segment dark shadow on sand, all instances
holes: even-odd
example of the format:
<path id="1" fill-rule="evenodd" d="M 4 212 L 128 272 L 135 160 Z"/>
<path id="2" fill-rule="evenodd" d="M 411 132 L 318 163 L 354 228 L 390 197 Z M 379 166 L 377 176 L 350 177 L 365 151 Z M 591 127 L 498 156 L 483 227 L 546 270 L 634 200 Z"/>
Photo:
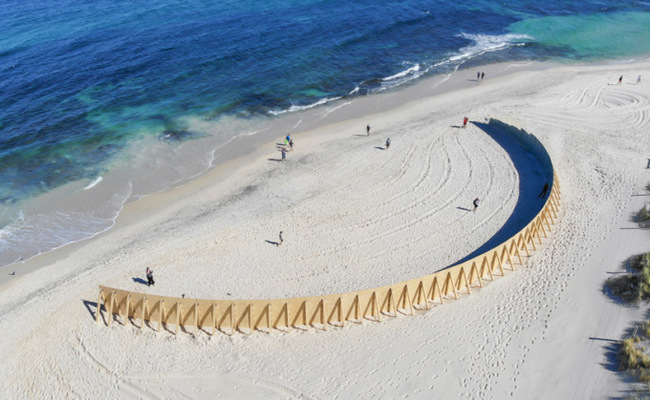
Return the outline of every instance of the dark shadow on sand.
<path id="1" fill-rule="evenodd" d="M 272 161 L 281 162 L 282 160 L 283 159 L 269 158 L 268 157 L 268 161 Z"/>
<path id="2" fill-rule="evenodd" d="M 544 205 L 544 199 L 537 197 L 546 181 L 552 187 L 553 178 L 550 158 L 541 144 L 535 137 L 524 131 L 498 121 L 490 120 L 489 123 L 473 122 L 477 127 L 482 130 L 503 148 L 510 158 L 519 177 L 519 196 L 513 212 L 505 223 L 488 241 L 460 260 L 450 265 L 446 268 L 462 263 L 498 246 L 520 231 L 537 215 Z"/>
<path id="3" fill-rule="evenodd" d="M 273 245 L 278 246 L 279 244 L 278 242 L 267 240 L 265 240 L 265 242 Z"/>
<path id="4" fill-rule="evenodd" d="M 359 134 L 355 134 L 352 136 L 363 137 L 367 137 L 371 135 Z"/>
<path id="5" fill-rule="evenodd" d="M 620 340 L 610 339 L 605 338 L 589 337 L 589 340 L 596 341 L 600 341 L 616 343 L 620 343 Z"/>
<path id="6" fill-rule="evenodd" d="M 139 278 L 133 277 L 132 279 L 135 283 L 139 283 L 145 285 L 149 284 L 146 282 L 148 281 L 146 281 L 141 278 Z"/>
<path id="7" fill-rule="evenodd" d="M 93 319 L 94 320 L 96 319 L 97 305 L 97 303 L 96 302 L 92 302 L 87 300 L 83 300 L 82 302 Z"/>
<path id="8" fill-rule="evenodd" d="M 462 207 L 456 207 L 457 209 L 469 212 L 469 211 L 473 211 L 472 210 Z"/>
<path id="9" fill-rule="evenodd" d="M 373 148 L 380 150 L 385 150 L 385 148 L 383 147 L 376 146 Z"/>

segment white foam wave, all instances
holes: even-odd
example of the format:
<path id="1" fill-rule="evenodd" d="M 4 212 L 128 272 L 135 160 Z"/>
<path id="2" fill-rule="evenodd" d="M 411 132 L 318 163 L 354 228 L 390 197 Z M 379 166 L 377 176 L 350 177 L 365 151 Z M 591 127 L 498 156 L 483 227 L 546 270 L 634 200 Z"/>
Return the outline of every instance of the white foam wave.
<path id="1" fill-rule="evenodd" d="M 349 101 L 347 101 L 332 108 L 325 111 L 324 117 L 350 104 L 352 103 Z"/>
<path id="2" fill-rule="evenodd" d="M 18 211 L 15 219 L 0 229 L 0 269 L 7 267 L 13 263 L 25 261 L 44 253 L 93 237 L 112 228 L 131 193 L 131 185 L 129 184 L 125 192 L 115 194 L 105 202 L 99 205 L 95 213 L 70 209 L 39 213 L 27 216 L 22 209 Z"/>
<path id="3" fill-rule="evenodd" d="M 283 110 L 275 111 L 270 111 L 268 113 L 276 116 L 288 113 L 305 110 L 309 109 L 331 102 L 338 100 L 342 98 L 342 95 L 337 97 L 325 98 L 321 99 L 314 103 L 302 106 L 297 105 L 293 105 L 287 109 Z"/>
<path id="4" fill-rule="evenodd" d="M 520 46 L 534 39 L 528 35 L 516 34 L 493 35 L 475 34 L 462 33 L 457 36 L 473 41 L 472 45 L 461 48 L 458 53 L 450 57 L 449 61 L 453 62 L 462 61 L 486 53 L 505 49 L 514 46 Z"/>
<path id="5" fill-rule="evenodd" d="M 380 79 L 381 86 L 371 92 L 380 92 L 384 90 L 394 88 L 402 85 L 408 82 L 419 78 L 430 70 L 430 68 L 424 67 L 418 63 L 403 62 L 404 65 L 410 65 L 410 67 L 391 76 Z"/>
<path id="6" fill-rule="evenodd" d="M 417 72 L 420 71 L 420 64 L 415 64 L 415 65 L 407 69 L 396 74 L 382 79 L 383 82 L 392 81 L 390 80 L 395 80 L 406 77 L 410 75 L 416 75 Z"/>
<path id="7" fill-rule="evenodd" d="M 85 187 L 84 188 L 83 190 L 88 190 L 94 187 L 98 184 L 103 180 L 103 176 L 99 176 L 96 178 Z"/>

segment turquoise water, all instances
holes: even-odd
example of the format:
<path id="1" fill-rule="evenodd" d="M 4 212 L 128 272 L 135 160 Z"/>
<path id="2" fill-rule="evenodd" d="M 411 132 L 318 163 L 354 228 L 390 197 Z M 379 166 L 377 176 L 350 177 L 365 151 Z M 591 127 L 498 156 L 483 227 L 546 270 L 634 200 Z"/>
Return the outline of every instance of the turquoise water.
<path id="1" fill-rule="evenodd" d="M 0 5 L 0 73 L 0 266 L 88 237 L 110 228 L 126 201 L 175 186 L 221 162 L 223 145 L 268 129 L 268 122 L 337 100 L 366 96 L 412 84 L 421 78 L 487 63 L 517 60 L 586 61 L 645 58 L 650 54 L 650 3 L 602 1 L 566 2 L 517 2 L 513 5 L 495 1 L 451 2 L 436 0 L 399 2 L 284 0 L 266 3 L 246 1 L 217 2 L 156 0 L 127 2 L 62 0 L 57 2 L 9 1 Z"/>
<path id="2" fill-rule="evenodd" d="M 534 44 L 554 49 L 562 50 L 564 58 L 579 60 L 597 60 L 621 58 L 633 58 L 650 55 L 650 13 L 644 12 L 621 12 L 619 13 L 599 13 L 587 15 L 551 16 L 527 19 L 513 24 L 508 27 L 509 31 L 529 36 L 534 39 Z"/>

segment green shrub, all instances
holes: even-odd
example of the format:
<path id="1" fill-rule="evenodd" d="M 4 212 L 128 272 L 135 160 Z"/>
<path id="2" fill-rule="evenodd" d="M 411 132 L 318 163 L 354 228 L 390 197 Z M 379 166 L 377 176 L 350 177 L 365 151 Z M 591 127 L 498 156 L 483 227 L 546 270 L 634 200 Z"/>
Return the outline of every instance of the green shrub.
<path id="1" fill-rule="evenodd" d="M 609 278 L 605 283 L 606 288 L 615 296 L 619 298 L 624 302 L 634 302 L 639 300 L 640 276 L 636 274 L 628 274 L 611 278 Z"/>
<path id="2" fill-rule="evenodd" d="M 639 223 L 640 222 L 644 222 L 650 220 L 650 211 L 647 206 L 645 206 L 639 211 L 638 216 Z"/>

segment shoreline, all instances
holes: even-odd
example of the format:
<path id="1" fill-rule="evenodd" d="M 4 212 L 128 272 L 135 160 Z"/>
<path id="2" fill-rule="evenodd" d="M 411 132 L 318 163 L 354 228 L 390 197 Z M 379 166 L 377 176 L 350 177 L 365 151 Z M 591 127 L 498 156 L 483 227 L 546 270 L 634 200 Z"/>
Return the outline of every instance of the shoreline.
<path id="1" fill-rule="evenodd" d="M 649 174 L 646 151 L 650 146 L 647 83 L 614 85 L 619 75 L 647 74 L 650 61 L 635 64 L 558 67 L 488 78 L 480 85 L 414 100 L 382 113 L 370 112 L 310 131 L 292 132 L 297 147 L 284 164 L 277 160 L 276 135 L 265 145 L 172 191 L 158 193 L 129 204 L 111 230 L 85 242 L 30 261 L 43 263 L 40 269 L 1 287 L 0 307 L 4 380 L 0 384 L 0 395 L 97 397 L 109 392 L 120 398 L 162 397 L 178 392 L 191 398 L 233 397 L 241 388 L 265 394 L 265 398 L 403 397 L 482 398 L 590 398 L 625 393 L 627 384 L 608 362 L 608 340 L 616 340 L 645 309 L 625 309 L 602 294 L 602 283 L 629 255 L 649 248 L 650 232 L 638 229 L 628 216 L 645 198 Z M 275 335 L 170 335 L 132 327 L 96 325 L 93 318 L 98 285 L 178 297 L 228 299 L 295 294 L 349 287 L 357 289 L 384 280 L 395 281 L 462 258 L 491 238 L 511 215 L 519 197 L 520 173 L 501 148 L 479 130 L 489 116 L 537 136 L 551 156 L 562 190 L 562 208 L 551 237 L 515 271 L 458 300 L 408 318 L 389 319 L 380 324 L 364 322 L 326 331 L 296 331 Z M 399 92 L 359 104 L 357 110 L 379 110 L 379 106 L 405 98 Z M 156 286 L 148 287 L 140 282 L 147 266 L 153 267 Z M 285 231 L 283 246 L 273 245 L 280 230 Z M 470 209 L 473 198 L 482 198 L 476 213 Z M 458 128 L 464 115 L 471 119 L 467 129 Z M 457 78 L 474 78 L 476 70 L 458 74 Z M 382 149 L 387 135 L 393 140 L 389 150 Z M 367 122 L 373 127 L 370 137 L 364 136 Z M 338 363 L 331 360 L 365 360 Z"/>
<path id="2" fill-rule="evenodd" d="M 328 126 L 364 118 L 357 115 L 372 116 L 406 106 L 410 103 L 429 97 L 443 95 L 457 90 L 468 89 L 481 84 L 464 76 L 465 70 L 460 69 L 450 74 L 436 75 L 421 79 L 414 83 L 366 96 L 351 99 L 345 98 L 322 106 L 293 113 L 269 120 L 260 133 L 252 136 L 238 134 L 221 153 L 225 158 L 195 177 L 182 179 L 180 184 L 166 189 L 145 195 L 139 198 L 129 200 L 115 218 L 112 226 L 103 231 L 95 233 L 92 237 L 80 239 L 26 259 L 0 267 L 0 271 L 16 271 L 16 276 L 4 274 L 0 275 L 0 291 L 16 277 L 35 271 L 53 260 L 58 260 L 75 249 L 116 228 L 125 219 L 123 215 L 132 204 L 156 195 L 175 191 L 193 182 L 213 173 L 220 179 L 225 175 L 214 171 L 222 168 L 234 169 L 230 164 L 241 166 L 255 160 L 255 155 L 262 155 L 262 149 L 268 148 L 279 138 L 284 136 L 284 132 L 294 132 L 298 131 L 297 135 L 309 134 L 323 129 Z M 521 72 L 551 68 L 560 64 L 535 62 L 517 63 L 506 62 L 481 66 L 481 70 L 487 71 L 489 80 Z M 197 145 L 192 140 L 187 145 Z M 60 201 L 54 194 L 53 201 Z M 79 185 L 75 181 L 67 185 Z"/>
<path id="3" fill-rule="evenodd" d="M 422 79 L 415 83 L 367 96 L 350 99 L 342 99 L 323 106 L 288 114 L 287 116 L 270 120 L 267 127 L 251 141 L 249 136 L 236 136 L 234 142 L 245 142 L 240 146 L 228 146 L 234 150 L 227 158 L 196 177 L 185 179 L 180 185 L 144 196 L 126 203 L 110 228 L 91 237 L 67 244 L 25 260 L 3 266 L 0 271 L 9 273 L 0 275 L 0 293 L 19 277 L 25 276 L 67 256 L 95 239 L 121 227 L 126 227 L 144 218 L 141 214 L 143 210 L 153 206 L 157 212 L 165 208 L 165 204 L 173 203 L 195 191 L 217 184 L 230 176 L 233 171 L 264 157 L 276 141 L 284 137 L 284 133 L 277 134 L 268 132 L 295 132 L 292 127 L 306 125 L 291 136 L 295 138 L 304 136 L 309 137 L 325 130 L 330 130 L 341 124 L 349 124 L 353 121 L 358 121 L 360 133 L 365 125 L 365 121 L 386 112 L 408 107 L 412 103 L 431 98 L 437 98 L 451 92 L 469 90 L 481 86 L 484 82 L 476 82 L 473 68 L 461 69 L 447 75 L 436 75 Z M 506 62 L 481 66 L 477 69 L 487 72 L 487 83 L 528 72 L 536 72 L 556 68 L 576 67 L 593 68 L 606 67 L 620 63 L 624 66 L 634 64 L 623 60 L 610 60 L 606 62 L 592 64 L 572 63 L 568 65 L 552 62 Z"/>

